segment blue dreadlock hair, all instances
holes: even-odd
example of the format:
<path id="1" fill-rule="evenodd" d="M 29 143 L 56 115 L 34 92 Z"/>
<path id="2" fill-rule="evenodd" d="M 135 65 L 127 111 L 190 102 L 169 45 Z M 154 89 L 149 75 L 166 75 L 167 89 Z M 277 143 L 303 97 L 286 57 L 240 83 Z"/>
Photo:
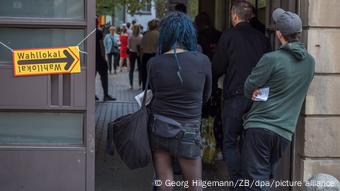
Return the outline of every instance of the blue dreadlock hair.
<path id="1" fill-rule="evenodd" d="M 181 71 L 181 67 L 176 52 L 176 48 L 182 48 L 189 51 L 197 51 L 197 43 L 196 30 L 192 22 L 185 14 L 181 12 L 176 11 L 169 14 L 164 18 L 162 20 L 160 24 L 160 35 L 159 44 L 160 42 L 159 50 L 161 54 L 162 54 L 172 49 L 174 50 L 174 56 L 178 67 L 177 76 L 183 84 L 183 82 L 180 71 Z"/>
<path id="2" fill-rule="evenodd" d="M 183 13 L 175 11 L 170 13 L 164 18 L 162 20 L 160 24 L 160 41 L 159 39 L 160 45 L 160 53 L 163 53 L 168 51 L 176 45 L 178 47 L 185 49 L 189 51 L 196 51 L 197 49 L 197 45 L 196 30 L 194 26 L 192 21 Z"/>

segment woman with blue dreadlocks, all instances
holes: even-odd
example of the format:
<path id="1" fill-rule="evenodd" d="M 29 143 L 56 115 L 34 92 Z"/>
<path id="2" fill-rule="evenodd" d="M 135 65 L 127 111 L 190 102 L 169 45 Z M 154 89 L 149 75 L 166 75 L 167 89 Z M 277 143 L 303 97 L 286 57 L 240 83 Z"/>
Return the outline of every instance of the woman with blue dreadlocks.
<path id="1" fill-rule="evenodd" d="M 150 143 L 153 154 L 153 161 L 157 179 L 163 182 L 162 186 L 158 187 L 159 190 L 172 190 L 171 186 L 165 183 L 173 180 L 172 157 L 178 160 L 183 174 L 188 184 L 186 185 L 180 185 L 191 190 L 203 190 L 199 182 L 202 178 L 201 154 L 200 147 L 201 140 L 200 135 L 200 128 L 202 104 L 209 99 L 211 92 L 211 64 L 208 57 L 197 51 L 196 31 L 192 22 L 185 14 L 178 12 L 171 13 L 162 20 L 160 26 L 160 36 L 159 55 L 150 59 L 148 63 L 150 86 L 154 96 L 150 106 L 152 117 L 150 128 Z"/>

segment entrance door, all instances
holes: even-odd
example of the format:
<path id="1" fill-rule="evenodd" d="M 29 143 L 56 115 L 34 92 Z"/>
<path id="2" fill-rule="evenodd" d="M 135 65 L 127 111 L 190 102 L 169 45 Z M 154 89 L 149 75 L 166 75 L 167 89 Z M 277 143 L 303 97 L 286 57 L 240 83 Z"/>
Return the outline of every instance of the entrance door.
<path id="1" fill-rule="evenodd" d="M 298 0 L 249 0 L 256 8 L 257 12 L 256 14 L 259 20 L 266 25 L 266 34 L 270 41 L 273 48 L 276 49 L 280 46 L 279 42 L 275 36 L 275 27 L 274 23 L 272 19 L 272 12 L 277 8 L 281 8 L 294 12 L 299 12 Z M 219 0 L 214 0 L 208 3 L 208 1 L 200 0 L 200 11 L 204 11 L 207 12 L 214 22 L 216 27 L 223 31 L 225 28 L 229 28 L 230 26 L 229 12 L 233 1 L 237 0 L 225 0 L 227 1 Z M 287 150 L 283 158 L 280 160 L 274 173 L 274 178 L 281 180 L 292 180 L 292 176 L 294 163 L 294 158 L 293 156 L 294 152 L 295 142 L 293 142 L 291 148 Z M 280 188 L 277 190 L 290 190 L 287 186 L 286 188 Z M 222 8 L 222 12 L 220 11 Z"/>
<path id="2" fill-rule="evenodd" d="M 41 75 L 37 76 L 15 77 L 13 73 L 12 54 L 10 50 L 0 45 L 0 190 L 13 191 L 94 191 L 94 144 L 95 140 L 94 131 L 95 104 L 94 87 L 94 73 L 95 69 L 94 60 L 94 36 L 92 36 L 79 48 L 89 54 L 81 54 L 80 58 L 81 66 L 81 73 L 73 74 Z M 95 28 L 95 1 L 85 0 L 2 0 L 0 8 L 0 41 L 13 49 L 43 48 L 56 47 L 75 46 L 91 31 Z"/>

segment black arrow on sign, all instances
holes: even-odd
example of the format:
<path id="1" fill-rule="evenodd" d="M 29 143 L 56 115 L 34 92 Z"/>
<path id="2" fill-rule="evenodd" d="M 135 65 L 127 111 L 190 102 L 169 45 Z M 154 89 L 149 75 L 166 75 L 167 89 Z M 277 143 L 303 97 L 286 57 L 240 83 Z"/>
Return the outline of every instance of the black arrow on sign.
<path id="1" fill-rule="evenodd" d="M 66 58 L 62 58 L 46 59 L 28 60 L 19 60 L 18 63 L 19 65 L 30 64 L 41 64 L 58 63 L 65 63 L 66 61 L 66 64 L 64 68 L 66 70 L 68 70 L 71 66 L 75 59 L 73 57 L 67 50 L 64 50 L 63 53 L 65 54 Z"/>

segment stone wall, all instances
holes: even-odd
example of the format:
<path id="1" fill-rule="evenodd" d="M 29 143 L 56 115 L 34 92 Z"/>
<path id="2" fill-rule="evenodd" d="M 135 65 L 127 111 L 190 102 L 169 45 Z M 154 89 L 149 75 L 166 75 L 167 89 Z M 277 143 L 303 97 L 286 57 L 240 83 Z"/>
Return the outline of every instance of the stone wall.
<path id="1" fill-rule="evenodd" d="M 340 18 L 340 0 L 300 0 L 300 13 L 302 17 L 305 31 L 304 32 L 308 50 L 314 57 L 316 61 L 316 73 L 306 98 L 305 106 L 298 133 L 297 134 L 296 164 L 295 175 L 296 179 L 308 180 L 313 174 L 322 173 L 326 173 L 334 176 L 340 180 Z"/>

